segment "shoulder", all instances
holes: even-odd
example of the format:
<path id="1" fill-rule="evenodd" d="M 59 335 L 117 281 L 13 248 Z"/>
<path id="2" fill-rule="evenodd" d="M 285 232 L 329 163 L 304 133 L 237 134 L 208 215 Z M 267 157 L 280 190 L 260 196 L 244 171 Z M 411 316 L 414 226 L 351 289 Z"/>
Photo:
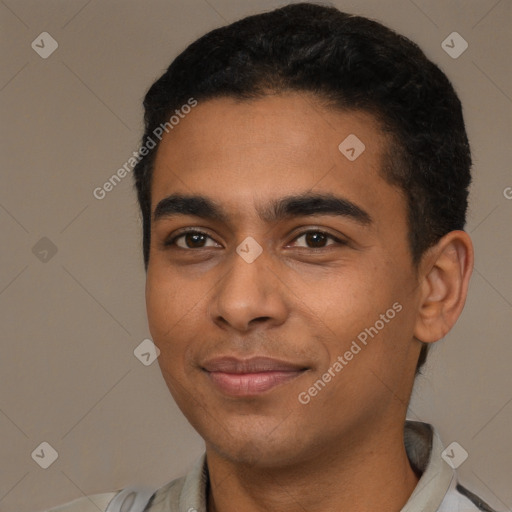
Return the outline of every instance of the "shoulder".
<path id="1" fill-rule="evenodd" d="M 492 508 L 482 499 L 459 483 L 454 481 L 444 498 L 438 511 L 439 512 L 498 512 Z"/>
<path id="2" fill-rule="evenodd" d="M 438 433 L 432 425 L 407 420 L 405 428 L 404 437 L 406 451 L 412 467 L 421 476 L 415 489 L 401 512 L 416 512 L 420 510 L 427 512 L 497 512 L 480 497 L 459 483 L 456 468 L 449 462 L 453 454 L 453 449 L 448 456 L 448 460 L 443 456 L 446 452 Z"/>
<path id="3" fill-rule="evenodd" d="M 185 476 L 172 481 L 161 487 L 155 492 L 146 509 L 144 512 L 173 512 L 176 510 L 180 509 L 180 503 L 184 498 L 186 501 L 189 493 L 185 484 L 187 479 Z"/>
<path id="4" fill-rule="evenodd" d="M 145 487 L 134 486 L 113 492 L 86 496 L 55 508 L 45 510 L 44 512 L 172 512 L 180 510 L 204 510 L 206 488 L 208 477 L 204 453 L 195 463 L 191 471 L 186 475 L 171 481 L 156 490 Z"/>
<path id="5" fill-rule="evenodd" d="M 143 512 L 155 493 L 155 491 L 151 489 L 139 487 L 128 487 L 118 491 L 92 495 L 82 497 L 65 504 L 59 506 L 43 512 L 119 512 L 123 511 L 138 512 Z"/>
<path id="6" fill-rule="evenodd" d="M 46 512 L 91 512 L 106 511 L 109 504 L 119 491 L 115 492 L 112 492 L 92 495 L 79 498 L 65 504 L 43 511 Z"/>

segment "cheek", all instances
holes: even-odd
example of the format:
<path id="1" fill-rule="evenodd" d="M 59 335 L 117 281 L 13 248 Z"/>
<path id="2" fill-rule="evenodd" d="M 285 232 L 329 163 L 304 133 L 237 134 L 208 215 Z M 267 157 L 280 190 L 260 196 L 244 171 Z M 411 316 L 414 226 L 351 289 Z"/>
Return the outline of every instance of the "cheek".
<path id="1" fill-rule="evenodd" d="M 188 293 L 183 293 L 183 287 L 175 277 L 171 277 L 168 272 L 161 271 L 156 265 L 148 269 L 146 285 L 146 307 L 149 327 L 155 343 L 159 344 L 164 342 L 167 337 L 176 332 L 176 329 L 183 329 L 184 323 L 179 320 L 187 316 L 187 312 L 194 307 L 188 304 L 189 299 L 193 300 L 192 294 Z"/>
<path id="2" fill-rule="evenodd" d="M 360 361 L 380 360 L 384 354 L 407 338 L 405 331 L 409 329 L 404 294 L 405 283 L 392 278 L 391 269 L 384 266 L 369 266 L 361 270 L 351 269 L 332 277 L 322 293 L 321 303 L 322 307 L 315 310 L 330 340 L 328 350 L 332 361 L 351 347 L 352 342 L 356 341 L 365 353 L 357 356 Z M 311 296 L 315 296 L 314 291 Z"/>
<path id="3" fill-rule="evenodd" d="M 162 281 L 153 273 L 148 273 L 146 284 L 146 305 L 149 327 L 155 343 L 159 343 L 164 333 L 168 331 L 172 325 L 176 320 L 174 316 L 175 310 L 172 305 L 175 303 L 175 297 L 170 288 L 162 285 Z"/>
<path id="4" fill-rule="evenodd" d="M 370 321 L 374 322 L 383 309 L 390 307 L 393 302 L 389 283 L 379 282 L 380 269 L 350 267 L 352 268 L 342 269 L 330 275 L 328 279 L 317 290 L 313 289 L 307 294 L 310 298 L 310 307 L 315 309 L 321 320 L 336 333 L 353 334 L 355 330 L 365 327 Z"/>
<path id="5" fill-rule="evenodd" d="M 174 387 L 177 375 L 181 372 L 180 368 L 182 364 L 184 345 L 181 341 L 184 337 L 184 333 L 179 330 L 185 326 L 179 320 L 183 313 L 178 306 L 177 295 L 174 291 L 174 287 L 165 286 L 164 281 L 149 273 L 146 288 L 146 301 L 148 324 L 153 341 L 160 351 L 158 361 L 162 374 L 172 393 L 175 397 Z"/>
<path id="6" fill-rule="evenodd" d="M 204 330 L 204 312 L 206 296 L 206 292 L 211 286 L 205 287 L 200 280 L 193 282 L 185 281 L 176 273 L 171 273 L 165 269 L 159 269 L 156 265 L 148 270 L 146 289 L 146 303 L 148 323 L 152 338 L 161 353 L 159 360 L 168 369 L 172 366 L 176 367 L 183 364 L 183 360 L 187 358 L 188 352 L 194 347 Z"/>

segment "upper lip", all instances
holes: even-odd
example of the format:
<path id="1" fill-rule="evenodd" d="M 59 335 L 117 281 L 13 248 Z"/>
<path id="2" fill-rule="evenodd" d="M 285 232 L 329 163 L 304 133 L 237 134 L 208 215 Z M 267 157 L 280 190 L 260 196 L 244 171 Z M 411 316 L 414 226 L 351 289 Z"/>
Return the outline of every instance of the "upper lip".
<path id="1" fill-rule="evenodd" d="M 273 372 L 282 371 L 287 372 L 304 370 L 307 368 L 303 365 L 266 357 L 254 357 L 243 359 L 230 356 L 218 357 L 210 359 L 203 363 L 202 368 L 209 372 L 218 372 L 236 374 L 245 374 L 265 372 Z"/>

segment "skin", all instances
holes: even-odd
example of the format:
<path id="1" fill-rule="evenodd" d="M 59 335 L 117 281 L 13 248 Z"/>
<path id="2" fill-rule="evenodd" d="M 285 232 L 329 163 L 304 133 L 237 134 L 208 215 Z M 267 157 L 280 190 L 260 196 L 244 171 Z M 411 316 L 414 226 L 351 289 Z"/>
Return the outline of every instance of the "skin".
<path id="1" fill-rule="evenodd" d="M 225 219 L 208 219 L 193 215 L 164 215 L 153 221 L 146 293 L 148 320 L 153 339 L 161 352 L 158 360 L 165 382 L 183 413 L 205 441 L 211 483 L 208 499 L 209 511 L 378 511 L 387 512 L 401 510 L 419 480 L 409 465 L 403 442 L 403 426 L 420 348 L 419 340 L 434 343 L 450 330 L 463 308 L 473 261 L 472 244 L 466 232 L 452 231 L 426 252 L 418 268 L 413 267 L 407 236 L 406 201 L 402 191 L 386 182 L 379 172 L 388 142 L 371 114 L 326 110 L 311 94 L 285 93 L 243 102 L 228 98 L 200 102 L 162 141 L 156 157 L 152 188 L 152 210 L 170 194 L 201 195 L 217 202 L 224 209 Z M 261 355 L 290 362 L 305 369 L 293 378 L 255 396 L 229 396 L 214 385 L 203 364 L 212 357 L 229 355 L 242 359 Z M 287 195 L 328 193 L 347 199 L 368 213 L 373 222 L 365 224 L 347 216 L 321 214 L 262 220 L 259 211 Z M 397 302 L 403 307 L 306 405 L 298 400 L 349 348 L 360 332 L 371 326 Z M 355 161 L 349 161 L 337 147 L 350 134 L 355 134 L 367 147 Z M 262 247 L 262 253 L 250 264 L 235 249 L 249 236 Z M 202 231 L 207 237 L 177 237 L 189 227 Z M 303 235 L 308 230 L 327 233 L 335 239 Z"/>

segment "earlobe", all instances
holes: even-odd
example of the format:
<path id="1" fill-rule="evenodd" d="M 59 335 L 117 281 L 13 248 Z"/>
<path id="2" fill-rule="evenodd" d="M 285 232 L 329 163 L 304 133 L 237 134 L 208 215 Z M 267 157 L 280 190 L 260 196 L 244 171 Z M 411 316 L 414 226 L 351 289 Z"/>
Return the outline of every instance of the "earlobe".
<path id="1" fill-rule="evenodd" d="M 451 329 L 457 320 L 465 304 L 469 282 L 473 267 L 474 255 L 472 241 L 466 232 L 458 230 L 448 233 L 434 246 L 426 252 L 420 266 L 420 301 L 418 307 L 418 314 L 414 334 L 417 339 L 427 343 L 434 342 L 444 337 Z"/>

